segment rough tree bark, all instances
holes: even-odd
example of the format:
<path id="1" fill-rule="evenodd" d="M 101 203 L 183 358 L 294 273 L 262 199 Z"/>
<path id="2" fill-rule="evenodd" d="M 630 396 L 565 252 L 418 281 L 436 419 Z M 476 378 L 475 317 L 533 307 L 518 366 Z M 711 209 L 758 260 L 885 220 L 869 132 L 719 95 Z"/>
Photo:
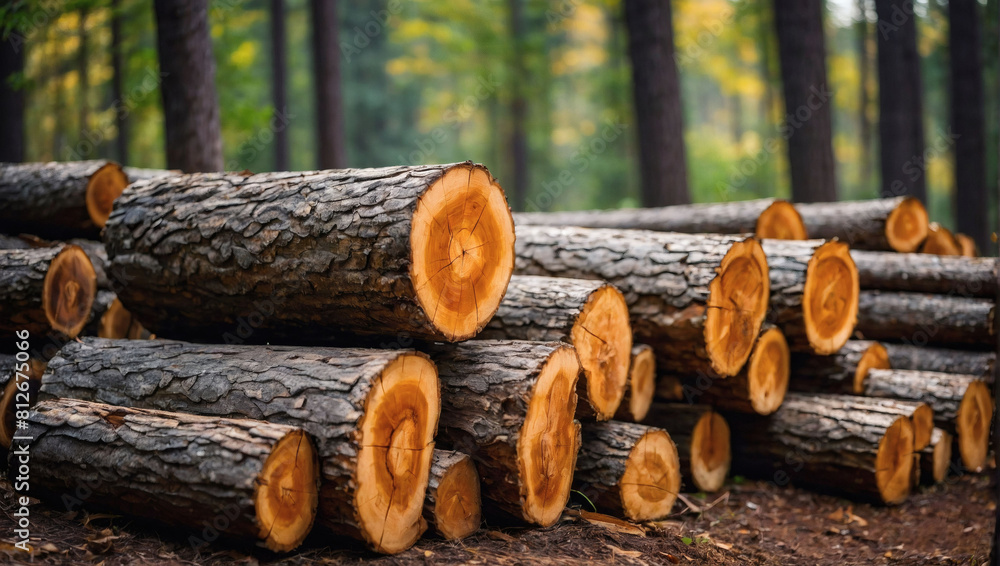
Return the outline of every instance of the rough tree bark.
<path id="1" fill-rule="evenodd" d="M 160 87 L 162 98 L 167 168 L 188 172 L 219 171 L 224 169 L 219 107 L 215 84 L 215 68 L 208 16 L 209 0 L 155 0 L 154 5 L 157 33 L 157 49 L 162 77 Z"/>
<path id="2" fill-rule="evenodd" d="M 674 43 L 670 2 L 660 0 L 625 0 L 624 5 L 625 18 L 629 36 L 629 52 L 632 63 L 633 88 L 636 124 L 638 129 L 642 186 L 642 201 L 644 206 L 658 206 L 690 203 L 683 135 L 683 118 L 680 83 L 674 51 Z"/>
<path id="3" fill-rule="evenodd" d="M 859 411 L 897 416 L 903 416 L 910 419 L 913 429 L 914 451 L 920 451 L 930 443 L 935 423 L 934 418 L 935 414 L 930 405 L 917 400 L 905 400 L 854 395 L 799 393 L 790 393 L 787 399 L 806 403 L 816 400 L 822 403 L 832 403 L 847 411 Z"/>
<path id="4" fill-rule="evenodd" d="M 310 349 L 256 346 L 197 345 L 162 340 L 142 341 L 87 338 L 67 344 L 51 362 L 42 387 L 42 397 L 70 397 L 128 407 L 142 407 L 219 417 L 243 417 L 302 427 L 316 439 L 322 470 L 319 522 L 332 531 L 359 539 L 378 552 L 395 553 L 409 548 L 426 528 L 421 517 L 440 405 L 434 366 L 423 355 L 408 351 L 319 348 Z"/>
<path id="5" fill-rule="evenodd" d="M 312 22 L 312 43 L 315 98 L 317 117 L 316 121 L 317 135 L 317 163 L 319 169 L 331 169 L 347 167 L 347 159 L 345 137 L 344 112 L 341 85 L 339 33 L 338 0 L 310 0 L 310 11 Z"/>
<path id="6" fill-rule="evenodd" d="M 932 348 L 913 345 L 883 343 L 888 356 L 890 367 L 894 369 L 925 371 L 945 373 L 973 375 L 985 380 L 993 380 L 996 357 L 996 352 L 980 352 Z"/>
<path id="7" fill-rule="evenodd" d="M 884 251 L 916 252 L 928 234 L 928 214 L 922 203 L 914 198 L 898 197 L 871 200 L 822 203 L 799 203 L 795 205 L 810 237 L 829 240 L 837 238 L 846 243 L 853 249 Z"/>
<path id="8" fill-rule="evenodd" d="M 472 459 L 465 453 L 435 449 L 433 457 L 423 514 L 424 519 L 446 540 L 459 540 L 469 536 L 479 529 L 482 519 L 480 485 L 479 477 Z"/>
<path id="9" fill-rule="evenodd" d="M 496 311 L 513 268 L 513 224 L 502 190 L 483 166 L 464 164 L 261 174 L 256 175 L 200 174 L 136 183 L 119 200 L 103 234 L 114 274 L 127 274 L 129 281 L 118 290 L 119 298 L 146 328 L 160 336 L 212 342 L 328 343 L 332 338 L 351 340 L 354 333 L 387 336 L 405 333 L 418 338 L 452 341 L 472 338 Z"/>
<path id="10" fill-rule="evenodd" d="M 904 254 L 851 250 L 851 256 L 857 267 L 861 288 L 867 290 L 903 291 L 927 293 L 951 294 L 968 297 L 995 297 L 997 292 L 997 258 L 964 258 L 923 254 Z"/>
<path id="11" fill-rule="evenodd" d="M 712 492 L 719 490 L 723 485 L 731 465 L 730 430 L 726 419 L 707 405 L 698 405 L 654 402 L 643 424 L 664 429 L 668 432 L 676 447 L 684 481 L 699 491 Z"/>
<path id="12" fill-rule="evenodd" d="M 858 321 L 856 329 L 865 339 L 902 341 L 919 345 L 960 345 L 987 348 L 993 344 L 993 325 L 995 313 L 995 301 L 987 299 L 913 293 L 899 293 L 876 291 L 862 291 L 860 295 Z"/>

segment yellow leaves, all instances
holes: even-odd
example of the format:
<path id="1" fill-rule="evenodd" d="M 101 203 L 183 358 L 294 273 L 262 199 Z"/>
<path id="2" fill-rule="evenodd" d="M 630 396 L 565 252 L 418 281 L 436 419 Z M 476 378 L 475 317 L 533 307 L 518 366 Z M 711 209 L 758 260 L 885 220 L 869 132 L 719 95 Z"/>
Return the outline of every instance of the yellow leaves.
<path id="1" fill-rule="evenodd" d="M 237 69 L 245 69 L 250 67 L 256 59 L 258 51 L 258 43 L 253 41 L 244 41 L 234 50 L 230 56 L 230 61 Z"/>

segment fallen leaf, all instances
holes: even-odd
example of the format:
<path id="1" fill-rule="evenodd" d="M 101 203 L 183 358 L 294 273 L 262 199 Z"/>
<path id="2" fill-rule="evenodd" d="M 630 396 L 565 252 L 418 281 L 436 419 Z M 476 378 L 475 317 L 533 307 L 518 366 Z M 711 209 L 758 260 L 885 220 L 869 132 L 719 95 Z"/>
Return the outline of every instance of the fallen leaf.
<path id="1" fill-rule="evenodd" d="M 628 551 L 609 544 L 605 544 L 606 547 L 612 550 L 614 554 L 619 554 L 633 558 L 638 558 L 642 556 L 642 553 L 639 551 Z"/>
<path id="2" fill-rule="evenodd" d="M 114 535 L 111 529 L 104 529 L 90 537 L 86 540 L 86 547 L 88 551 L 96 555 L 108 553 L 114 549 L 114 541 L 122 537 Z"/>
<path id="3" fill-rule="evenodd" d="M 678 558 L 671 554 L 660 552 L 660 554 L 666 557 L 670 562 L 674 564 L 678 564 L 680 562 L 679 558 Z"/>
<path id="4" fill-rule="evenodd" d="M 433 556 L 435 554 L 431 551 L 427 550 L 428 551 L 424 551 L 424 556 L 428 558 Z"/>
<path id="5" fill-rule="evenodd" d="M 889 558 L 893 557 L 892 556 L 892 552 L 890 551 L 888 551 L 884 553 L 884 557 Z"/>
<path id="6" fill-rule="evenodd" d="M 608 515 L 580 510 L 580 517 L 589 523 L 594 525 L 603 527 L 614 532 L 631 535 L 645 537 L 647 532 L 640 526 Z"/>
<path id="7" fill-rule="evenodd" d="M 99 514 L 88 514 L 83 520 L 83 526 L 86 527 L 93 521 L 104 519 L 111 519 L 120 518 L 120 515 L 97 513 Z"/>
<path id="8" fill-rule="evenodd" d="M 716 547 L 726 550 L 732 550 L 733 546 L 732 544 L 725 543 L 717 541 L 713 541 Z"/>
<path id="9" fill-rule="evenodd" d="M 844 518 L 844 512 L 843 508 L 838 508 L 837 510 L 829 514 L 826 518 L 836 521 L 842 521 Z"/>
<path id="10" fill-rule="evenodd" d="M 506 542 L 515 542 L 516 539 L 505 533 L 499 531 L 491 530 L 484 533 L 490 538 Z"/>

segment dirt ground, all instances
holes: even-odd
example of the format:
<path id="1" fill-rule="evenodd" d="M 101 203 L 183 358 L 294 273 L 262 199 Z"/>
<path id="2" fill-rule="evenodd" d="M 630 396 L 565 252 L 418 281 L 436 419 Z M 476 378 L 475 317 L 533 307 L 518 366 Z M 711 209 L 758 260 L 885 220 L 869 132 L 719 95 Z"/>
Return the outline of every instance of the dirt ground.
<path id="1" fill-rule="evenodd" d="M 282 557 L 259 548 L 240 548 L 221 542 L 195 551 L 187 542 L 189 533 L 138 523 L 127 518 L 81 512 L 66 513 L 41 503 L 31 506 L 33 553 L 32 557 L 12 548 L 14 500 L 9 485 L 0 484 L 0 563 L 92 565 L 110 566 L 150 564 L 271 565 L 369 564 L 378 565 L 455 564 L 679 564 L 756 565 L 982 564 L 988 561 L 994 525 L 995 485 L 989 476 L 964 475 L 939 486 L 922 488 L 898 508 L 869 505 L 793 488 L 779 488 L 768 483 L 734 480 L 720 495 L 688 494 L 669 520 L 640 526 L 626 524 L 615 525 L 571 507 L 557 526 L 548 529 L 486 528 L 463 542 L 447 542 L 427 537 L 406 553 L 390 557 L 373 555 L 351 541 L 331 539 L 316 530 L 297 553 Z"/>

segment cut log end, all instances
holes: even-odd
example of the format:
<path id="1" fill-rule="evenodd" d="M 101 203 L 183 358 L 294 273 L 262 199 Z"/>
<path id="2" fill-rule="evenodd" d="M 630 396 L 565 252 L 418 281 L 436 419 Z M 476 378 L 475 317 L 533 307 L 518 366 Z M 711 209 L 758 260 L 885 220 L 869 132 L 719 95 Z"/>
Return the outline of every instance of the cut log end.
<path id="1" fill-rule="evenodd" d="M 91 175 L 86 187 L 85 200 L 88 213 L 94 225 L 100 228 L 104 227 L 112 211 L 115 199 L 122 193 L 129 183 L 127 176 L 120 165 L 113 162 L 108 162 Z"/>
<path id="2" fill-rule="evenodd" d="M 580 428 L 574 417 L 576 406 L 576 383 L 580 369 L 576 353 L 568 346 L 554 351 L 539 374 L 518 440 L 517 445 L 523 516 L 526 521 L 545 527 L 550 526 L 558 520 L 569 498 L 580 440 Z"/>
<path id="3" fill-rule="evenodd" d="M 792 204 L 783 200 L 776 200 L 759 215 L 756 225 L 756 238 L 763 239 L 802 240 L 807 239 L 807 231 L 801 216 Z"/>
<path id="4" fill-rule="evenodd" d="M 934 413 L 932 408 L 926 404 L 920 404 L 912 413 L 910 417 L 913 425 L 914 451 L 918 451 L 922 450 L 930 444 L 932 435 L 934 430 Z"/>
<path id="5" fill-rule="evenodd" d="M 959 247 L 962 256 L 969 257 L 979 257 L 980 253 L 977 245 L 971 237 L 962 233 L 955 233 L 954 237 Z"/>
<path id="6" fill-rule="evenodd" d="M 790 354 L 788 345 L 782 332 L 777 328 L 770 328 L 761 334 L 750 360 L 747 374 L 749 401 L 754 411 L 762 415 L 771 414 L 781 406 L 788 388 L 790 372 Z"/>
<path id="7" fill-rule="evenodd" d="M 627 384 L 632 345 L 632 335 L 627 302 L 621 292 L 611 285 L 607 285 L 592 293 L 572 329 L 572 338 L 586 381 L 587 400 L 598 421 L 611 420 L 622 401 Z"/>
<path id="8" fill-rule="evenodd" d="M 914 429 L 911 420 L 905 417 L 899 417 L 889 426 L 879 444 L 876 456 L 875 465 L 876 484 L 880 495 L 883 501 L 888 504 L 897 504 L 903 502 L 910 492 L 912 486 L 914 458 Z"/>
<path id="9" fill-rule="evenodd" d="M 652 404 L 656 389 L 655 356 L 653 349 L 645 344 L 634 347 L 629 376 L 629 391 L 628 416 L 635 422 L 640 422 L 645 419 Z"/>
<path id="10" fill-rule="evenodd" d="M 642 436 L 631 451 L 619 484 L 623 510 L 627 518 L 633 521 L 645 521 L 661 519 L 669 514 L 680 490 L 681 470 L 677 449 L 667 432 L 654 428 Z"/>
<path id="11" fill-rule="evenodd" d="M 300 429 L 286 435 L 278 441 L 265 462 L 259 476 L 255 497 L 255 508 L 260 532 L 259 537 L 268 549 L 277 552 L 286 552 L 297 548 L 310 532 L 316 516 L 318 501 L 318 486 L 320 474 L 316 450 L 307 435 Z"/>
<path id="12" fill-rule="evenodd" d="M 852 388 L 854 394 L 863 395 L 865 389 L 864 382 L 870 370 L 875 369 L 891 369 L 888 353 L 886 349 L 882 344 L 875 342 L 863 353 L 855 370 L 854 378 Z"/>
<path id="13" fill-rule="evenodd" d="M 411 248 L 411 276 L 419 304 L 430 320 L 432 325 L 452 341 L 459 341 L 471 338 L 487 323 L 497 310 L 513 271 L 514 253 L 514 235 L 513 220 L 501 187 L 483 166 L 464 164 L 449 169 L 422 195 L 412 219 Z"/>
<path id="14" fill-rule="evenodd" d="M 72 338 L 78 335 L 85 325 L 90 316 L 91 310 L 97 291 L 96 274 L 93 265 L 83 249 L 75 245 L 66 245 L 52 261 L 44 279 L 43 296 L 43 309 L 51 328 Z"/>
<path id="15" fill-rule="evenodd" d="M 730 438 L 730 430 L 727 422 L 720 414 L 713 412 L 706 412 L 699 420 L 694 429 L 691 439 L 690 461 L 692 481 L 699 490 L 707 492 L 713 492 L 719 490 L 723 485 L 725 479 L 729 472 L 731 461 Z"/>
<path id="16" fill-rule="evenodd" d="M 847 342 L 854 330 L 857 320 L 860 291 L 858 271 L 850 255 L 848 246 L 842 242 L 831 241 L 820 246 L 809 261 L 802 301 L 804 322 L 809 343 L 815 353 L 826 356 L 835 353 Z"/>
<path id="17" fill-rule="evenodd" d="M 465 458 L 448 469 L 438 485 L 434 511 L 434 520 L 437 531 L 447 540 L 458 540 L 466 538 L 479 529 L 482 520 L 480 482 L 474 463 L 471 458 Z"/>
<path id="18" fill-rule="evenodd" d="M 15 373 L 10 378 L 0 394 L 0 445 L 4 448 L 10 448 L 17 430 L 16 428 L 17 396 L 19 392 L 17 374 Z M 29 379 L 26 392 L 28 399 L 33 402 L 37 399 L 39 390 L 41 386 L 41 379 L 46 367 L 45 362 L 33 358 L 28 361 L 28 372 L 23 374 Z"/>
<path id="19" fill-rule="evenodd" d="M 958 408 L 956 427 L 959 451 L 964 467 L 974 472 L 980 472 L 985 468 L 989 447 L 991 421 L 994 407 L 990 390 L 985 382 L 977 380 L 969 384 Z"/>
<path id="20" fill-rule="evenodd" d="M 958 256 L 962 255 L 962 249 L 960 244 L 951 231 L 937 223 L 931 223 L 928 228 L 927 236 L 923 244 L 920 249 L 920 253 L 948 256 Z"/>
<path id="21" fill-rule="evenodd" d="M 748 239 L 734 244 L 721 261 L 718 274 L 709 284 L 710 294 L 704 330 L 706 349 L 714 370 L 722 377 L 736 375 L 745 364 L 759 334 L 767 310 L 770 293 L 770 284 L 766 257 L 759 241 Z"/>
<path id="22" fill-rule="evenodd" d="M 937 442 L 934 444 L 932 454 L 932 476 L 935 483 L 943 482 L 947 478 L 952 462 L 952 454 L 953 436 L 946 431 L 938 429 L 941 435 Z"/>
<path id="23" fill-rule="evenodd" d="M 905 199 L 888 215 L 885 226 L 885 235 L 890 247 L 896 251 L 906 253 L 916 252 L 928 235 L 929 219 L 925 206 L 917 199 L 910 197 Z"/>
<path id="24" fill-rule="evenodd" d="M 367 399 L 361 425 L 361 446 L 357 458 L 355 506 L 363 537 L 375 551 L 393 555 L 409 548 L 427 528 L 421 515 L 431 462 L 440 408 L 440 390 L 435 366 L 422 354 L 403 354 L 387 366 L 374 384 Z"/>

